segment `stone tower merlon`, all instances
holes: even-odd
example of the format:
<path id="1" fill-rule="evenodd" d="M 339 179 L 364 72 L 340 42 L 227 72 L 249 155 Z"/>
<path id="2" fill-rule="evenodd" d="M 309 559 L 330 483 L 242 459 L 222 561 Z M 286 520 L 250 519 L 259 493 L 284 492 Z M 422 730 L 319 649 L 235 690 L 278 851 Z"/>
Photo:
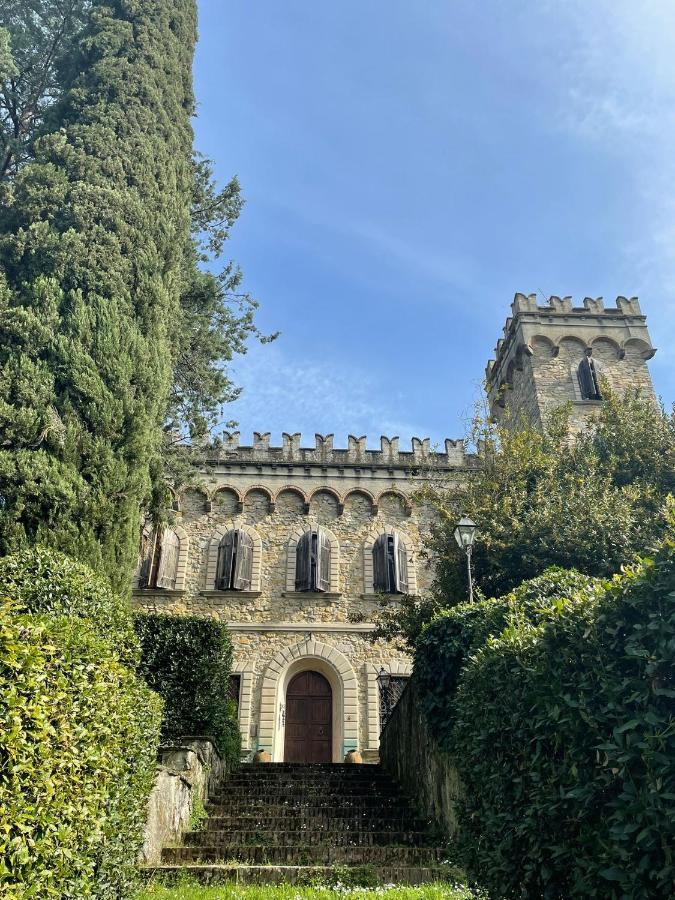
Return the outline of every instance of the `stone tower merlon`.
<path id="1" fill-rule="evenodd" d="M 445 469 L 463 468 L 475 464 L 475 457 L 466 451 L 463 440 L 446 439 L 442 448 L 433 448 L 429 438 L 412 437 L 410 451 L 399 449 L 399 437 L 380 437 L 380 450 L 367 449 L 367 437 L 349 435 L 346 449 L 334 448 L 334 434 L 323 435 L 315 434 L 315 447 L 303 447 L 301 433 L 283 433 L 281 446 L 271 446 L 269 432 L 254 432 L 252 443 L 247 446 L 240 444 L 240 432 L 223 432 L 219 444 L 204 449 L 205 455 L 211 463 L 235 463 L 278 466 L 282 465 L 361 468 L 366 469 L 374 467 L 393 469 L 423 469 L 427 467 Z"/>
<path id="2" fill-rule="evenodd" d="M 503 334 L 486 369 L 486 382 L 491 415 L 497 420 L 502 417 L 507 406 L 514 416 L 524 415 L 536 424 L 540 424 L 545 413 L 565 403 L 572 403 L 572 424 L 580 425 L 602 400 L 587 389 L 580 367 L 592 364 L 592 373 L 599 386 L 605 378 L 616 394 L 623 395 L 628 389 L 639 388 L 646 398 L 655 398 L 647 362 L 655 352 L 637 297 L 617 297 L 616 306 L 606 308 L 602 298 L 585 298 L 581 307 L 574 307 L 571 297 L 550 296 L 547 305 L 538 305 L 536 294 L 525 295 L 517 292 L 512 303 L 512 316 L 507 319 Z"/>

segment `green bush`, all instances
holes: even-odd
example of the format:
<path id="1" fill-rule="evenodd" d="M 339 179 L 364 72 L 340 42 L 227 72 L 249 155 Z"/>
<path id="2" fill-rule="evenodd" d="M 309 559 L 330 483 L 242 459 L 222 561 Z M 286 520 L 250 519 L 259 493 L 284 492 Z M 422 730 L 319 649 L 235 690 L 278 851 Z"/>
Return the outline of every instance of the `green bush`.
<path id="1" fill-rule="evenodd" d="M 227 689 L 232 665 L 232 647 L 227 627 L 221 622 L 211 619 L 154 614 L 138 614 L 135 618 L 136 628 L 141 644 L 140 670 L 147 682 L 165 700 L 162 739 L 168 743 L 187 735 L 207 735 L 213 737 L 226 763 L 231 767 L 239 763 L 240 741 L 235 704 L 227 700 Z"/>
<path id="2" fill-rule="evenodd" d="M 0 559 L 0 594 L 7 596 L 28 612 L 61 615 L 87 622 L 120 658 L 135 665 L 138 660 L 138 641 L 133 626 L 133 619 L 128 601 L 114 592 L 107 581 L 88 567 L 57 551 L 42 547 L 32 547 Z"/>
<path id="3" fill-rule="evenodd" d="M 465 790 L 460 811 L 459 852 L 469 871 L 497 898 L 611 898 L 615 900 L 671 899 L 675 873 L 675 542 L 671 536 L 654 558 L 618 577 L 603 592 L 582 590 L 572 602 L 554 603 L 540 621 L 523 620 L 509 624 L 499 637 L 491 638 L 469 658 L 462 671 L 448 717 L 455 722 L 443 745 L 454 755 Z"/>
<path id="4" fill-rule="evenodd" d="M 424 628 L 415 645 L 414 677 L 422 707 L 435 737 L 442 742 L 449 739 L 453 723 L 453 707 L 451 702 L 456 692 L 463 669 L 469 659 L 491 637 L 497 637 L 510 625 L 526 622 L 536 625 L 548 619 L 563 607 L 602 590 L 602 581 L 577 572 L 553 567 L 540 576 L 525 582 L 509 593 L 499 598 L 467 603 L 445 610 Z"/>
<path id="5" fill-rule="evenodd" d="M 108 643 L 84 621 L 55 616 L 22 614 L 8 598 L 0 600 L 0 886 L 0 894 L 8 900 L 91 898 L 118 900 L 129 895 L 133 887 L 136 857 L 142 838 L 148 796 L 153 780 L 162 704 L 137 675 L 112 654 Z"/>

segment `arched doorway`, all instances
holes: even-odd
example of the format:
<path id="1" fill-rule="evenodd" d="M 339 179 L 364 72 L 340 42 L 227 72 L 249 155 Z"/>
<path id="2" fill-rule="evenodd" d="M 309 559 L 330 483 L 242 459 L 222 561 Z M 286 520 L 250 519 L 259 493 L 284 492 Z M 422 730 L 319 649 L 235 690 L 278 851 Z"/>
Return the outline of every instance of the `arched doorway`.
<path id="1" fill-rule="evenodd" d="M 332 761 L 332 690 L 327 678 L 315 671 L 303 671 L 291 679 L 288 685 L 286 695 L 286 711 L 284 761 L 298 763 L 320 763 Z"/>

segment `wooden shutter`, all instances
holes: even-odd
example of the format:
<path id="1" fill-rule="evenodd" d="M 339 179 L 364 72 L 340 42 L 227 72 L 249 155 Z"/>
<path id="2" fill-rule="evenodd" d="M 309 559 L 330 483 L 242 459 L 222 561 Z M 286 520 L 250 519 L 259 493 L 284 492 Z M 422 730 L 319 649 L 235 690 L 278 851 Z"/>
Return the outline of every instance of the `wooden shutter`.
<path id="1" fill-rule="evenodd" d="M 324 531 L 319 530 L 317 543 L 318 561 L 317 567 L 318 579 L 317 589 L 320 591 L 330 591 L 331 544 L 328 538 Z"/>
<path id="2" fill-rule="evenodd" d="M 234 561 L 236 532 L 231 530 L 226 533 L 220 540 L 218 551 L 216 584 L 215 586 L 217 590 L 229 590 L 232 586 L 233 563 Z"/>
<path id="3" fill-rule="evenodd" d="M 582 397 L 582 399 L 591 400 L 597 400 L 601 399 L 597 375 L 593 361 L 586 357 L 583 358 L 578 368 L 578 376 Z"/>
<path id="4" fill-rule="evenodd" d="M 155 551 L 156 531 L 149 529 L 147 526 L 142 529 L 139 559 L 139 565 L 138 588 L 145 588 L 149 586 L 150 582 L 151 567 Z"/>
<path id="5" fill-rule="evenodd" d="M 386 551 L 387 553 L 387 535 L 380 535 L 375 542 L 372 552 L 373 556 L 373 586 L 375 591 L 388 592 Z"/>
<path id="6" fill-rule="evenodd" d="M 397 589 L 397 542 L 394 534 L 387 534 L 386 539 L 386 573 L 387 593 L 395 593 Z"/>
<path id="7" fill-rule="evenodd" d="M 236 530 L 236 548 L 234 569 L 232 585 L 234 590 L 247 591 L 251 589 L 252 573 L 252 564 L 253 542 L 250 536 L 245 531 Z"/>
<path id="8" fill-rule="evenodd" d="M 166 529 L 162 535 L 160 557 L 156 583 L 157 587 L 163 589 L 172 590 L 175 588 L 180 542 L 176 533 L 171 529 Z"/>
<path id="9" fill-rule="evenodd" d="M 602 399 L 599 380 L 596 368 L 594 361 L 591 358 L 589 361 L 589 365 L 591 372 L 594 388 L 594 399 L 598 400 Z"/>
<path id="10" fill-rule="evenodd" d="M 407 553 L 406 546 L 396 537 L 395 546 L 397 563 L 396 580 L 396 590 L 401 593 L 408 593 L 408 576 Z"/>
<path id="11" fill-rule="evenodd" d="M 296 568 L 295 591 L 310 591 L 313 589 L 311 576 L 312 562 L 312 532 L 308 531 L 303 534 L 298 543 L 296 550 Z"/>

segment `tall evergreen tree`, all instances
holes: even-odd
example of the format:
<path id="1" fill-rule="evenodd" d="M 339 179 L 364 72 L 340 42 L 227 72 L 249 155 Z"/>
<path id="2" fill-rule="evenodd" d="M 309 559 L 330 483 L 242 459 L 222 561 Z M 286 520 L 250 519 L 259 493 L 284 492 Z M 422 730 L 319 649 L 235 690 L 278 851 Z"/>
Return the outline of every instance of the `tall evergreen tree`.
<path id="1" fill-rule="evenodd" d="M 190 207 L 193 178 L 191 117 L 193 110 L 191 68 L 196 26 L 195 0 L 95 0 L 74 64 L 75 76 L 59 103 L 60 128 L 35 139 L 32 159 L 2 186 L 0 228 L 0 552 L 26 541 L 49 542 L 107 572 L 116 586 L 126 586 L 136 553 L 139 507 L 148 495 L 174 369 L 174 334 L 186 261 L 190 256 Z"/>

